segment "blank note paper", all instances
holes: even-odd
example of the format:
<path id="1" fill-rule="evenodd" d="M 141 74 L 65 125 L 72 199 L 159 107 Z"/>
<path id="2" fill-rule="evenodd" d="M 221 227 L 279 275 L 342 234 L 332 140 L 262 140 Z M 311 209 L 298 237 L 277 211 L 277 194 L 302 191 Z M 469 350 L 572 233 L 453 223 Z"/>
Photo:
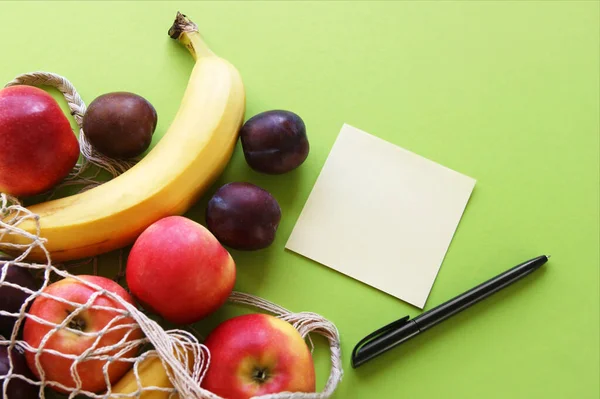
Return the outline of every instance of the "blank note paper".
<path id="1" fill-rule="evenodd" d="M 344 125 L 330 153 L 287 243 L 286 248 L 418 307 L 423 308 L 475 184 L 475 180 L 351 126 Z"/>

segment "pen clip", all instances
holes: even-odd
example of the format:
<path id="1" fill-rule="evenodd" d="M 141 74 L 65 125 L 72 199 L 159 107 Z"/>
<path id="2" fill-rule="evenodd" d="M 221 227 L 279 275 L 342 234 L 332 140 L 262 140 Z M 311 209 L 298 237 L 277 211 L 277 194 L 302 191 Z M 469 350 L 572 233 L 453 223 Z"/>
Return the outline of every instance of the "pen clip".
<path id="1" fill-rule="evenodd" d="M 370 341 L 379 336 L 389 331 L 397 328 L 408 323 L 410 316 L 406 316 L 389 324 L 375 331 L 368 335 L 357 343 L 353 350 L 351 357 L 353 363 L 359 353 L 361 348 Z"/>

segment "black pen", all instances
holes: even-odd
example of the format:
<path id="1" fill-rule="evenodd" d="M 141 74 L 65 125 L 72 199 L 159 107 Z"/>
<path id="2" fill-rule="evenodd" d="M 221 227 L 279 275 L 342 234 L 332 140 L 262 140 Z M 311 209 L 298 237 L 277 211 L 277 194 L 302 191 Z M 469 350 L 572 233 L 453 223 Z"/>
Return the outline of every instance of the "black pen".
<path id="1" fill-rule="evenodd" d="M 355 347 L 352 354 L 352 367 L 356 368 L 373 358 L 385 352 L 454 315 L 518 280 L 536 270 L 548 261 L 548 256 L 542 255 L 518 265 L 499 275 L 452 299 L 422 314 L 411 320 L 406 316 L 370 334 L 359 342 Z"/>

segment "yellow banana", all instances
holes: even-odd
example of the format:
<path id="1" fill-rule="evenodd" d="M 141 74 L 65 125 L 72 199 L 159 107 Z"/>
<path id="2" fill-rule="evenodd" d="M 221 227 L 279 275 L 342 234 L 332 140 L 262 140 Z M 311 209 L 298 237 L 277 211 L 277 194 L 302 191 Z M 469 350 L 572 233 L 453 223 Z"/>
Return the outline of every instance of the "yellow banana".
<path id="1" fill-rule="evenodd" d="M 184 16 L 179 14 L 169 34 L 187 47 L 196 61 L 178 111 L 170 127 L 155 148 L 136 165 L 118 177 L 97 187 L 79 194 L 31 206 L 29 210 L 39 216 L 42 237 L 48 240 L 46 246 L 53 260 L 58 262 L 94 256 L 131 244 L 144 229 L 164 216 L 183 214 L 203 193 L 221 173 L 231 158 L 242 122 L 245 110 L 245 92 L 242 80 L 236 68 L 227 61 L 215 55 L 204 42 L 195 25 Z M 5 235 L 0 245 L 0 250 L 10 253 L 16 250 L 2 243 L 29 244 L 28 239 L 14 235 Z M 45 254 L 37 248 L 26 258 L 31 261 L 45 262 Z M 35 235 L 35 223 L 27 220 L 18 226 Z"/>
<path id="2" fill-rule="evenodd" d="M 154 387 L 163 388 L 174 388 L 159 357 L 155 355 L 149 356 L 140 362 L 138 366 L 139 383 L 142 388 Z M 118 394 L 130 394 L 138 391 L 138 381 L 132 368 L 129 372 L 122 377 L 111 389 L 111 393 Z M 171 394 L 170 392 L 151 389 L 146 390 L 142 389 L 139 399 L 181 399 L 177 393 Z M 118 396 L 109 396 L 109 399 L 112 399 Z"/>

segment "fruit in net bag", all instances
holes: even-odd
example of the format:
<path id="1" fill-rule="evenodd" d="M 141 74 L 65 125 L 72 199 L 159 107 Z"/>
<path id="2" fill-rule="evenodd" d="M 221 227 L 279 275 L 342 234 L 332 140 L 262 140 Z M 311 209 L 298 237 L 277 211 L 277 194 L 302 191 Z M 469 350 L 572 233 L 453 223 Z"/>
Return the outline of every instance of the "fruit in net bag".
<path id="1" fill-rule="evenodd" d="M 45 374 L 46 380 L 58 382 L 69 388 L 74 388 L 78 385 L 70 373 L 74 361 L 59 354 L 81 355 L 94 346 L 98 350 L 102 349 L 102 354 L 115 357 L 108 363 L 107 372 L 111 384 L 116 382 L 131 368 L 131 363 L 119 359 L 135 356 L 138 348 L 135 346 L 116 357 L 126 343 L 142 338 L 143 334 L 131 316 L 121 316 L 120 310 L 126 310 L 118 301 L 103 294 L 96 297 L 90 305 L 104 308 L 84 308 L 59 301 L 57 298 L 79 304 L 86 304 L 97 291 L 71 276 L 49 285 L 44 289 L 44 293 L 53 297 L 36 297 L 28 313 L 56 325 L 61 325 L 68 317 L 72 317 L 63 328 L 53 331 L 54 327 L 31 318 L 26 319 L 23 334 L 24 341 L 34 348 L 50 349 L 60 353 L 43 352 L 39 357 L 40 365 Z M 81 389 L 92 392 L 104 391 L 107 387 L 103 368 L 108 361 L 97 359 L 83 359 L 75 368 L 81 381 Z M 119 284 L 107 278 L 98 276 L 78 275 L 80 279 L 99 286 L 105 290 L 119 296 L 129 303 L 134 305 L 133 298 Z M 28 351 L 26 357 L 29 367 L 39 379 L 40 373 L 36 364 L 36 354 Z M 50 336 L 42 347 L 42 341 L 49 332 Z M 51 386 L 56 390 L 67 393 L 67 391 L 55 386 Z M 108 325 L 108 330 L 103 333 L 99 332 Z M 116 345 L 123 341 L 118 348 L 108 349 Z M 97 353 L 93 356 L 101 356 Z"/>
<path id="2" fill-rule="evenodd" d="M 3 385 L 6 381 L 1 377 L 9 378 L 10 363 L 12 360 L 12 371 L 6 392 L 9 399 L 38 399 L 39 387 L 19 378 L 13 376 L 18 375 L 26 377 L 34 382 L 36 379 L 28 368 L 22 349 L 15 346 L 9 352 L 9 345 L 0 345 L 0 346 L 0 398 L 5 399 L 2 393 Z"/>
<path id="3" fill-rule="evenodd" d="M 315 371 L 312 356 L 308 347 L 298 331 L 290 324 L 273 316 L 265 314 L 248 314 L 230 319 L 222 323 L 208 335 L 204 343 L 210 351 L 211 361 L 208 371 L 202 383 L 202 387 L 222 397 L 230 399 L 246 399 L 257 396 L 286 391 L 293 392 L 315 392 Z"/>
<path id="4" fill-rule="evenodd" d="M 110 399 L 117 399 L 119 394 L 132 394 L 140 391 L 140 396 L 132 396 L 137 399 L 181 399 L 180 394 L 172 394 L 171 390 L 175 390 L 169 375 L 174 375 L 174 370 L 167 365 L 163 364 L 162 360 L 158 355 L 156 351 L 152 350 L 144 353 L 144 358 L 138 361 L 137 368 L 134 366 L 124 377 L 111 387 L 111 393 L 116 395 L 107 396 Z M 195 361 L 194 351 L 186 349 L 178 344 L 173 351 L 176 358 L 183 364 L 187 364 L 188 372 L 192 372 Z M 167 388 L 161 392 L 156 388 Z"/>
<path id="5" fill-rule="evenodd" d="M 35 292 L 38 288 L 38 284 L 30 272 L 27 268 L 18 266 L 7 262 L 0 267 L 0 275 L 5 272 L 6 274 L 3 282 L 0 283 L 0 310 L 15 314 L 19 313 L 21 307 L 31 294 L 20 288 L 16 288 L 7 284 L 9 283 L 24 288 L 28 289 Z M 17 320 L 17 316 L 8 316 L 0 315 L 0 335 L 10 338 L 12 334 L 14 326 Z M 22 321 L 21 327 L 24 325 Z"/>

